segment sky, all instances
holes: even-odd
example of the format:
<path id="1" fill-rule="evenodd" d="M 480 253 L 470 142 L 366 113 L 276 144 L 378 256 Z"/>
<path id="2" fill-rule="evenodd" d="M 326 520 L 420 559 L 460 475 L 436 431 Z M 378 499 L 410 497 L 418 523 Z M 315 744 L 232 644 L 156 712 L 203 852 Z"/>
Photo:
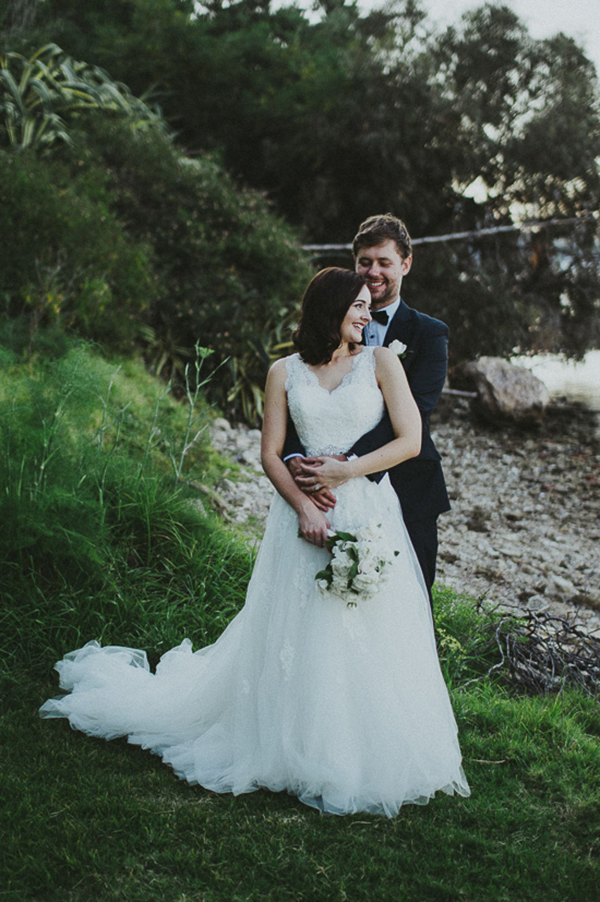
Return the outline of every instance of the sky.
<path id="1" fill-rule="evenodd" d="M 502 0 L 503 5 L 510 7 L 527 27 L 533 38 L 545 38 L 560 32 L 576 39 L 596 67 L 597 71 L 600 75 L 600 0 Z M 422 6 L 430 15 L 431 19 L 441 27 L 457 22 L 463 13 L 483 5 L 483 0 L 422 0 Z M 384 5 L 374 0 L 366 0 L 372 6 Z"/>

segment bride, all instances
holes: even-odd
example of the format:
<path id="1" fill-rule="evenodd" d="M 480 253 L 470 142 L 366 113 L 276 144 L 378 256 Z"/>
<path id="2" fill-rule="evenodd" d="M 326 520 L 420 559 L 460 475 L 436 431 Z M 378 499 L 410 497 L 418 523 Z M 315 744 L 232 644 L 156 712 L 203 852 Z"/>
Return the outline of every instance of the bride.
<path id="1" fill-rule="evenodd" d="M 218 792 L 244 793 L 262 788 L 288 792 L 321 811 L 342 815 L 361 811 L 394 816 L 405 803 L 425 804 L 438 791 L 470 795 L 462 767 L 455 720 L 438 662 L 429 602 L 419 567 L 405 529 L 399 503 L 386 475 L 378 484 L 365 477 L 419 453 L 420 418 L 398 358 L 387 348 L 362 346 L 362 330 L 370 320 L 370 295 L 362 278 L 350 270 L 330 268 L 317 274 L 307 288 L 295 341 L 298 353 L 274 363 L 267 378 L 262 449 L 263 466 L 276 491 L 243 608 L 214 644 L 194 652 L 189 638 L 163 656 L 153 675 L 143 651 L 93 642 L 66 655 L 56 666 L 66 695 L 46 702 L 39 711 L 43 717 L 66 717 L 74 728 L 107 740 L 121 735 L 161 756 L 180 778 Z M 340 530 L 352 534 L 368 526 L 392 551 L 376 593 L 334 594 L 323 577 L 333 559 L 325 543 Z M 295 483 L 281 457 L 289 414 L 314 466 L 306 482 L 331 488 L 337 501 L 327 518 Z M 345 460 L 344 453 L 380 420 L 386 404 L 397 437 L 382 448 L 358 459 Z"/>

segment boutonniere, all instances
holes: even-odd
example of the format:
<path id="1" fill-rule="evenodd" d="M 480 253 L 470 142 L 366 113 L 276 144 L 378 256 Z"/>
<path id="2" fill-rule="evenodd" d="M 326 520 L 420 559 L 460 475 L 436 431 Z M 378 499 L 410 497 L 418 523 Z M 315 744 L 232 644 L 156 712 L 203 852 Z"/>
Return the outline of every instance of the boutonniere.
<path id="1" fill-rule="evenodd" d="M 407 345 L 397 339 L 388 344 L 389 349 L 393 351 L 398 357 L 401 360 L 405 358 L 408 352 Z"/>

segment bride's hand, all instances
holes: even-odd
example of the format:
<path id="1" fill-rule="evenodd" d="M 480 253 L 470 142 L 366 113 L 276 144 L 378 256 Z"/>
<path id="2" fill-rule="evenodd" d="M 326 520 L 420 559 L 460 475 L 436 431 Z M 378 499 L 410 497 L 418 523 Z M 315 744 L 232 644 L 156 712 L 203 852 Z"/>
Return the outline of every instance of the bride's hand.
<path id="1" fill-rule="evenodd" d="M 296 456 L 287 461 L 287 465 L 290 472 L 297 484 L 317 508 L 325 513 L 334 508 L 336 503 L 336 499 L 332 492 L 326 487 L 321 487 L 317 489 L 312 485 L 303 484 L 304 478 L 302 471 L 303 464 L 315 465 L 315 458 L 311 458 Z M 346 456 L 341 456 L 337 459 L 343 460 Z"/>
<path id="2" fill-rule="evenodd" d="M 319 547 L 324 547 L 330 530 L 330 524 L 325 516 L 311 501 L 307 501 L 305 506 L 298 512 L 300 533 L 306 541 Z"/>
<path id="3" fill-rule="evenodd" d="M 316 491 L 322 488 L 332 489 L 346 482 L 351 476 L 349 463 L 345 458 L 326 456 L 314 457 L 311 464 L 305 462 L 301 463 L 301 475 L 296 476 L 296 482 L 304 489 Z"/>

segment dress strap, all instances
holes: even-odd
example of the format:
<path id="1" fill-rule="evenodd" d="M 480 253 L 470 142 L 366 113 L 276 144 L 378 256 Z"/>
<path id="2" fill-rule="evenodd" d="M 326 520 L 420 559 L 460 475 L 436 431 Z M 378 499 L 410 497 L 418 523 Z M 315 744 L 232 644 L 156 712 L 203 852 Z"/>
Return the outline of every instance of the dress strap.
<path id="1" fill-rule="evenodd" d="M 294 383 L 301 384 L 306 384 L 310 382 L 310 372 L 305 364 L 302 360 L 299 353 L 295 353 L 285 358 L 285 362 L 287 375 L 285 386 L 287 393 Z"/>

